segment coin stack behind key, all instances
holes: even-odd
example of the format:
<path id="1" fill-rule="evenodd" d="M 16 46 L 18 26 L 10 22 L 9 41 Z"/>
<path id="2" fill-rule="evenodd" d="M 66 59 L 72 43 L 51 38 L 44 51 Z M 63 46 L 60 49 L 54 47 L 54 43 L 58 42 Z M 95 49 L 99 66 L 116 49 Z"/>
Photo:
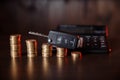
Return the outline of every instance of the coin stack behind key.
<path id="1" fill-rule="evenodd" d="M 20 34 L 16 34 L 14 35 L 10 35 L 10 47 L 11 57 L 15 58 L 16 57 L 20 57 L 21 55 L 21 35 Z"/>
<path id="2" fill-rule="evenodd" d="M 27 52 L 27 57 L 33 57 L 37 56 L 37 41 L 34 39 L 28 39 L 27 41 L 26 39 Z"/>
<path id="3" fill-rule="evenodd" d="M 59 57 L 63 57 L 67 56 L 67 50 L 68 49 L 64 48 L 57 47 L 57 52 L 56 56 Z"/>
<path id="4" fill-rule="evenodd" d="M 42 46 L 42 57 L 48 57 L 52 56 L 52 46 L 51 45 L 47 43 L 43 43 Z"/>

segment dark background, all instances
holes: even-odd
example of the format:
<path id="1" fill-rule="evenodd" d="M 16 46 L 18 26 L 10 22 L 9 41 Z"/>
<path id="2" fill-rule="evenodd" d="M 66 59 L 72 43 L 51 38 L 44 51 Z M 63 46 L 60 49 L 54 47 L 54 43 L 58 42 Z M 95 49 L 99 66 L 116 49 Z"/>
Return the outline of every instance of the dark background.
<path id="1" fill-rule="evenodd" d="M 82 24 L 89 25 L 97 24 L 95 25 L 103 24 L 108 25 L 109 29 L 109 36 L 110 38 L 117 37 L 114 35 L 119 35 L 120 33 L 120 15 L 120 1 L 118 0 L 0 0 L 0 34 L 3 35 L 7 35 L 21 33 L 19 34 L 27 35 L 28 30 L 40 32 L 46 34 L 48 33 L 50 29 L 54 29 L 56 25 L 61 24 L 79 24 L 84 25 Z"/>

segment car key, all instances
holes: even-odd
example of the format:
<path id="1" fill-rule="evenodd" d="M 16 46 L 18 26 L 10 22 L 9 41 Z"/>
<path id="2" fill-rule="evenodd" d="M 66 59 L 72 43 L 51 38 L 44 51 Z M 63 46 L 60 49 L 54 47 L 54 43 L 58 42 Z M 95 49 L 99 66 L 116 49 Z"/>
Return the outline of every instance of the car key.
<path id="1" fill-rule="evenodd" d="M 78 48 L 82 48 L 83 44 L 83 38 L 81 37 L 79 37 L 66 33 L 55 31 L 50 31 L 48 35 L 49 36 L 40 33 L 34 32 L 30 32 L 28 33 L 34 35 L 48 38 L 48 43 L 53 45 L 54 46 L 65 48 L 72 49 Z"/>

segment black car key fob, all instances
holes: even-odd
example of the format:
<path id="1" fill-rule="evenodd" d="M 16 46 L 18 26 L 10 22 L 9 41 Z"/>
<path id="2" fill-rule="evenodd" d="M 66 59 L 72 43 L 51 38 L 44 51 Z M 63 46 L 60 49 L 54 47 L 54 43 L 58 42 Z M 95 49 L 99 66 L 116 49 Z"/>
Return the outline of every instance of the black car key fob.
<path id="1" fill-rule="evenodd" d="M 73 35 L 61 32 L 55 31 L 50 31 L 48 37 L 48 43 L 56 46 L 66 48 L 73 49 L 77 48 L 79 38 Z"/>
<path id="2" fill-rule="evenodd" d="M 55 31 L 50 31 L 47 37 L 46 35 L 40 33 L 30 32 L 28 33 L 30 34 L 40 36 L 49 38 L 48 39 L 48 43 L 54 45 L 52 46 L 60 47 L 64 48 L 73 49 L 77 48 L 82 47 L 83 43 L 83 39 L 80 37 L 79 37 L 66 33 Z"/>

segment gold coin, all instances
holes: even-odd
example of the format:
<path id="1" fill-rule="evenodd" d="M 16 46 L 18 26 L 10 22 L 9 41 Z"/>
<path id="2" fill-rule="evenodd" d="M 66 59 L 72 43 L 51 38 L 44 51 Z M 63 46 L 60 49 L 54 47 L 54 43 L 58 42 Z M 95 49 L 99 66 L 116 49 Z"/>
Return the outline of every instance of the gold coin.
<path id="1" fill-rule="evenodd" d="M 42 46 L 42 57 L 48 57 L 52 56 L 52 46 L 51 45 L 47 43 L 43 43 Z"/>
<path id="2" fill-rule="evenodd" d="M 75 51 L 73 52 L 71 52 L 72 59 L 73 58 L 79 58 L 81 54 L 81 52 Z"/>
<path id="3" fill-rule="evenodd" d="M 29 53 L 31 52 L 27 53 L 27 57 L 36 57 L 37 55 L 37 53 L 31 53 L 33 52 Z"/>
<path id="4" fill-rule="evenodd" d="M 19 49 L 17 50 L 12 50 L 10 51 L 11 57 L 18 57 L 19 56 L 20 58 L 21 54 L 21 50 Z"/>
<path id="5" fill-rule="evenodd" d="M 13 58 L 17 57 L 20 57 L 21 55 L 21 35 L 20 34 L 16 34 L 14 35 L 10 35 L 10 53 L 11 57 L 15 57 Z"/>
<path id="6" fill-rule="evenodd" d="M 10 45 L 15 44 L 20 44 L 21 40 L 21 35 L 20 34 L 16 34 L 14 35 L 10 35 Z"/>
<path id="7" fill-rule="evenodd" d="M 47 43 L 43 43 L 42 45 L 42 49 L 45 49 L 43 50 L 47 49 L 51 49 L 51 45 Z"/>
<path id="8" fill-rule="evenodd" d="M 49 53 L 42 53 L 42 57 L 49 57 L 53 55 Z"/>
<path id="9" fill-rule="evenodd" d="M 17 50 L 21 49 L 21 45 L 10 45 L 10 49 L 13 50 Z"/>
<path id="10" fill-rule="evenodd" d="M 43 54 L 42 57 L 49 57 L 51 56 L 47 55 Z"/>
<path id="11" fill-rule="evenodd" d="M 57 52 L 56 56 L 59 57 L 63 57 L 67 56 L 67 50 L 68 49 L 64 48 L 57 47 Z"/>
<path id="12" fill-rule="evenodd" d="M 28 58 L 29 57 L 33 57 L 37 56 L 37 41 L 34 39 L 29 39 L 27 40 L 26 41 L 27 53 Z"/>
<path id="13" fill-rule="evenodd" d="M 21 51 L 10 51 L 11 55 L 11 57 L 15 58 L 16 57 L 20 57 L 21 55 Z"/>

